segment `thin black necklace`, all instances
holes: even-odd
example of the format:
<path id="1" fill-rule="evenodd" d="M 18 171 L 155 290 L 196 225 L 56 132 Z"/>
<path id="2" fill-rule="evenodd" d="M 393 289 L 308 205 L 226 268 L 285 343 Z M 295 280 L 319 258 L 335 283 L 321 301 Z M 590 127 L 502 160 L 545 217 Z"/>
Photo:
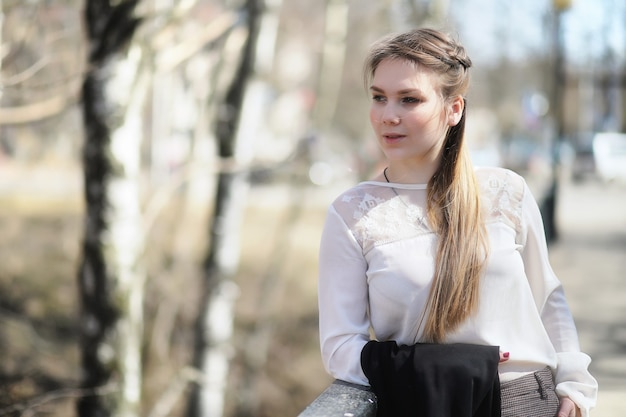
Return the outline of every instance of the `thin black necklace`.
<path id="1" fill-rule="evenodd" d="M 389 182 L 390 184 L 389 178 L 388 180 L 387 173 L 388 167 L 387 167 L 383 170 L 383 174 L 388 184 Z"/>
<path id="2" fill-rule="evenodd" d="M 402 198 L 398 193 L 395 187 L 391 187 L 391 188 L 393 192 L 400 201 L 407 209 L 411 208 Z M 425 228 L 427 228 L 423 215 L 422 215 L 418 217 L 418 219 L 419 223 Z M 384 178 L 386 179 L 387 183 L 391 183 L 390 182 L 387 175 L 388 166 L 383 171 Z"/>

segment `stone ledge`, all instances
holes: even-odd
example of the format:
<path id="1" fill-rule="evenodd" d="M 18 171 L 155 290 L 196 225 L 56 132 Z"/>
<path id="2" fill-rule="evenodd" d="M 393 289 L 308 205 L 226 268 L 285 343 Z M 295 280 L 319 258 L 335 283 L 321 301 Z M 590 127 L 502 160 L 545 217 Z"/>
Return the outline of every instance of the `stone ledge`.
<path id="1" fill-rule="evenodd" d="M 332 384 L 317 397 L 298 417 L 375 417 L 377 408 L 377 400 L 375 394 L 369 390 L 369 387 L 353 384 L 339 380 L 335 380 Z"/>

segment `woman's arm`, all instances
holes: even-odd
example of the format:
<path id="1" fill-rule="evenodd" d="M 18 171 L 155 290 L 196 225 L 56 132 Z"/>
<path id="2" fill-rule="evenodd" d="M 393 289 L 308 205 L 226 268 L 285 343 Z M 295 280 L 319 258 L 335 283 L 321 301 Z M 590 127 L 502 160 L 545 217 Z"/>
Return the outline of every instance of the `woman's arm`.
<path id="1" fill-rule="evenodd" d="M 573 401 L 581 411 L 583 417 L 587 417 L 591 408 L 595 406 L 597 395 L 597 382 L 588 371 L 590 360 L 589 356 L 580 351 L 577 330 L 561 284 L 551 268 L 541 215 L 538 206 L 526 184 L 522 205 L 522 223 L 524 230 L 524 248 L 522 254 L 526 271 L 536 304 L 541 316 L 545 328 L 557 353 L 557 368 L 555 372 L 556 391 L 559 396 L 568 401 L 563 401 L 561 410 L 568 413 L 569 400 Z"/>
<path id="2" fill-rule="evenodd" d="M 368 288 L 366 276 L 367 266 L 360 246 L 343 220 L 332 206 L 328 212 L 320 243 L 318 292 L 320 341 L 323 362 L 327 371 L 335 378 L 362 385 L 370 385 L 360 366 L 360 355 L 362 349 L 369 339 L 368 298 Z"/>

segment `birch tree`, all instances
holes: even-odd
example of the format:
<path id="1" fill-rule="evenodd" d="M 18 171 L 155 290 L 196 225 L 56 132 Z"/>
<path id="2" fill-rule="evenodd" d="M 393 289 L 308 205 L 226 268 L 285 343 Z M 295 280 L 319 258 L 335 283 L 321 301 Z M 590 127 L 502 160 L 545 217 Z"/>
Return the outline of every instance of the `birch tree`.
<path id="1" fill-rule="evenodd" d="M 348 27 L 348 14 L 349 8 L 347 0 L 328 0 L 326 6 L 324 39 L 322 50 L 318 83 L 318 96 L 312 116 L 317 127 L 321 129 L 329 129 L 336 112 L 339 95 L 342 80 L 340 75 L 343 71 L 346 51 L 346 39 Z"/>
<path id="2" fill-rule="evenodd" d="M 210 244 L 204 267 L 203 291 L 196 331 L 196 342 L 193 365 L 203 373 L 203 381 L 194 387 L 189 402 L 188 417 L 218 417 L 223 415 L 224 402 L 230 358 L 233 352 L 230 342 L 233 329 L 234 304 L 238 288 L 232 280 L 237 268 L 239 257 L 239 227 L 242 218 L 248 181 L 246 170 L 226 169 L 218 173 L 216 193 L 210 232 Z M 264 2 L 260 0 L 246 0 L 240 12 L 242 21 L 246 23 L 245 40 L 240 51 L 241 57 L 228 90 L 218 109 L 218 116 L 214 126 L 219 158 L 224 161 L 237 161 L 240 150 L 237 140 L 238 129 L 242 118 L 247 84 L 253 72 L 257 35 Z M 238 37 L 241 33 L 235 29 L 233 36 Z M 226 47 L 224 53 L 230 52 Z"/>
<path id="3" fill-rule="evenodd" d="M 88 66 L 82 89 L 82 99 L 85 135 L 83 156 L 86 215 L 81 264 L 78 277 L 81 306 L 81 338 L 82 388 L 93 393 L 78 400 L 77 409 L 79 417 L 120 416 L 139 416 L 141 381 L 141 347 L 144 271 L 139 260 L 144 247 L 139 196 L 140 143 L 142 138 L 141 113 L 147 81 L 142 69 L 142 49 L 133 40 L 141 21 L 135 14 L 139 0 L 123 0 L 113 3 L 108 0 L 87 0 L 85 6 L 85 20 L 89 45 Z"/>

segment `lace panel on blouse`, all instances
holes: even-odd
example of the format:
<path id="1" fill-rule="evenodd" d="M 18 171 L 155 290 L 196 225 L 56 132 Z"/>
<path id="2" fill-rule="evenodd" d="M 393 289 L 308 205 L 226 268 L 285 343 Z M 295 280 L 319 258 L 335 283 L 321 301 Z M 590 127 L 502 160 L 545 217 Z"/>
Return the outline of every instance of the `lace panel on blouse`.
<path id="1" fill-rule="evenodd" d="M 357 185 L 343 194 L 334 202 L 334 207 L 347 225 L 365 254 L 376 246 L 432 233 L 429 227 L 425 209 L 426 189 L 396 188 L 386 184 L 367 182 Z M 476 171 L 481 191 L 481 203 L 486 223 L 502 222 L 515 230 L 518 235 L 521 230 L 521 203 L 524 191 L 524 183 L 522 178 L 513 172 L 499 168 L 489 168 Z"/>
<path id="2" fill-rule="evenodd" d="M 498 168 L 484 168 L 476 171 L 477 178 L 482 192 L 481 201 L 484 218 L 486 223 L 503 222 L 514 229 L 518 235 L 522 232 L 522 200 L 524 196 L 525 183 L 522 177 L 515 173 L 509 170 Z"/>

